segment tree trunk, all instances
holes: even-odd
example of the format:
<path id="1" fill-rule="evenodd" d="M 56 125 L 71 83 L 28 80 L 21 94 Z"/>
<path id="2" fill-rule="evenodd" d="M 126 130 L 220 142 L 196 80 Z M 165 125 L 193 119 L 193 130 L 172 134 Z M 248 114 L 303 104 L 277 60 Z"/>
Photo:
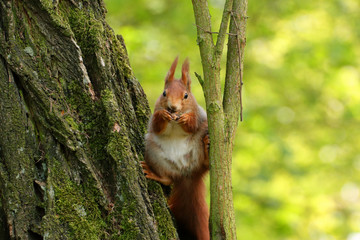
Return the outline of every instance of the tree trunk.
<path id="1" fill-rule="evenodd" d="M 192 0 L 197 30 L 197 41 L 199 46 L 203 69 L 204 79 L 203 81 L 199 75 L 199 79 L 204 91 L 208 119 L 209 133 L 211 143 L 209 155 L 210 165 L 210 226 L 212 239 L 236 239 L 236 232 L 235 215 L 232 194 L 231 168 L 232 160 L 233 143 L 239 119 L 242 119 L 242 103 L 241 96 L 243 72 L 243 59 L 246 40 L 245 34 L 246 24 L 247 0 L 225 0 L 222 19 L 215 44 L 212 33 L 210 15 L 207 0 Z M 229 32 L 225 83 L 224 92 L 221 91 L 220 65 L 226 33 L 229 26 Z"/>
<path id="2" fill-rule="evenodd" d="M 176 233 L 160 187 L 155 183 L 147 183 L 138 161 L 143 159 L 144 142 L 143 138 L 150 112 L 144 91 L 132 74 L 122 36 L 116 36 L 104 20 L 106 10 L 102 1 L 46 0 L 21 1 L 9 0 L 0 0 L 0 195 L 0 239 L 62 239 L 176 239 Z"/>

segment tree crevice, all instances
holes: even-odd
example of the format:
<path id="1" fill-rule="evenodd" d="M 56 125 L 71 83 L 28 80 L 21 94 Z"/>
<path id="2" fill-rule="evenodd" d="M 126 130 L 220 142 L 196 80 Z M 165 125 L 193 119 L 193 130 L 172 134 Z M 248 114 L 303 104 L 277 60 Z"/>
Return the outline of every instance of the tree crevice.
<path id="1" fill-rule="evenodd" d="M 0 2 L 0 123 L 3 127 L 0 132 L 0 184 L 1 188 L 0 223 L 0 234 L 12 239 L 150 239 L 177 239 L 176 232 L 159 185 L 147 182 L 142 173 L 139 161 L 143 159 L 144 135 L 150 111 L 144 92 L 132 73 L 124 43 L 119 41 L 104 19 L 105 8 L 102 1 L 79 1 L 75 6 L 73 1 L 10 1 Z"/>

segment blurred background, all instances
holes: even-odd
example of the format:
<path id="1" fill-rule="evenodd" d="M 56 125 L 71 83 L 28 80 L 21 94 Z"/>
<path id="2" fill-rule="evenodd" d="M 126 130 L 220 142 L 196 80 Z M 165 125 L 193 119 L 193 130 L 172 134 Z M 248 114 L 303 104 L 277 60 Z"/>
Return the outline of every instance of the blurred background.
<path id="1" fill-rule="evenodd" d="M 247 44 L 245 51 L 244 90 L 244 121 L 240 123 L 234 148 L 233 167 L 233 187 L 238 239 L 275 239 L 360 240 L 360 70 L 360 0 L 274 0 L 249 1 L 248 9 Z M 151 108 L 162 91 L 164 78 L 174 58 L 179 54 L 181 63 L 186 57 L 190 58 L 192 72 L 202 73 L 199 51 L 196 41 L 196 31 L 191 1 L 159 0 L 105 0 L 108 11 L 107 20 L 116 33 L 124 36 L 134 74 L 146 91 Z M 213 30 L 218 32 L 224 0 L 209 0 Z M 203 91 L 192 73 L 193 91 L 200 104 L 204 106 Z M 181 76 L 178 68 L 177 77 Z"/>

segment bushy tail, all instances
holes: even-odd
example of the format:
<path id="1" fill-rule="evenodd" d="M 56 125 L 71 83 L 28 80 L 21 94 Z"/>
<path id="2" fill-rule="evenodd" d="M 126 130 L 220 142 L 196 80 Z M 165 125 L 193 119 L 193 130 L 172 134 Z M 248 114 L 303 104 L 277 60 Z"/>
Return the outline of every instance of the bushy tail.
<path id="1" fill-rule="evenodd" d="M 173 213 L 176 220 L 179 236 L 181 240 L 210 240 L 209 227 L 209 211 L 205 200 L 206 188 L 203 179 L 204 173 L 192 177 L 184 178 L 177 182 L 175 182 L 169 201 L 169 206 Z"/>

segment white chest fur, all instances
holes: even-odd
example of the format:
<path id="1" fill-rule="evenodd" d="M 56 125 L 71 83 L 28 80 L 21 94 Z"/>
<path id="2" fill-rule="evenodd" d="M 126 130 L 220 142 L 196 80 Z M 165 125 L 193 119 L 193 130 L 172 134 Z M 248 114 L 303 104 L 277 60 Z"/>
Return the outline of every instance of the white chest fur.
<path id="1" fill-rule="evenodd" d="M 153 153 L 158 162 L 157 163 L 167 170 L 165 171 L 172 172 L 175 176 L 180 172 L 185 172 L 190 171 L 194 163 L 198 161 L 198 147 L 194 141 L 193 136 L 185 132 L 178 124 L 174 122 L 170 122 L 167 127 L 165 131 L 160 135 L 154 135 L 153 140 L 159 148 Z"/>

